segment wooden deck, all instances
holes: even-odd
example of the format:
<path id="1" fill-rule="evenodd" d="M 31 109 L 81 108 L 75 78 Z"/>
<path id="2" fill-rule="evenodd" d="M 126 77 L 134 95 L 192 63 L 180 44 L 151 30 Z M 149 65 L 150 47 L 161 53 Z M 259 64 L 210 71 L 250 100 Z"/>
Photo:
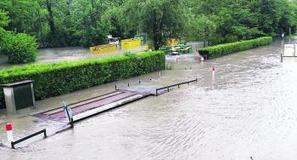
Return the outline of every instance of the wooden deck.
<path id="1" fill-rule="evenodd" d="M 178 88 L 182 85 L 197 82 L 197 79 L 192 80 L 183 82 L 163 87 L 157 86 L 138 86 L 122 88 L 106 94 L 95 97 L 90 98 L 85 100 L 70 104 L 68 104 L 72 111 L 74 121 L 79 121 L 88 117 L 119 107 L 129 103 L 134 102 L 149 96 L 157 96 L 168 92 L 174 88 Z M 66 122 L 67 120 L 62 106 L 56 108 L 39 113 L 35 114 L 34 116 L 44 119 Z"/>
<path id="2" fill-rule="evenodd" d="M 112 109 L 125 104 L 139 100 L 150 95 L 149 93 L 139 92 L 127 90 L 116 90 L 116 91 L 95 97 L 78 102 L 67 105 L 71 108 L 73 114 L 74 120 L 81 118 L 84 116 L 88 116 L 88 114 L 91 114 L 103 112 L 103 111 Z M 63 106 L 43 112 L 35 114 L 34 116 L 44 119 L 47 119 L 57 121 L 66 121 L 65 114 L 63 110 Z"/>

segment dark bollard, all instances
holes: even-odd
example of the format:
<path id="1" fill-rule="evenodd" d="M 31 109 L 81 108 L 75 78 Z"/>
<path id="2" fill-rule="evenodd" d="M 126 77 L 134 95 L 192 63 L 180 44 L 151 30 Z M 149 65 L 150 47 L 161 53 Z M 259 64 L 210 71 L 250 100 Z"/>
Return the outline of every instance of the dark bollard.
<path id="1" fill-rule="evenodd" d="M 74 128 L 74 122 L 72 117 L 69 123 L 71 128 Z"/>
<path id="2" fill-rule="evenodd" d="M 115 86 L 115 90 L 117 90 L 117 85 L 115 84 L 114 88 Z"/>
<path id="3" fill-rule="evenodd" d="M 141 81 L 139 78 L 139 83 L 140 85 Z"/>
<path id="4" fill-rule="evenodd" d="M 45 128 L 44 131 L 44 138 L 47 138 L 47 132 Z"/>
<path id="5" fill-rule="evenodd" d="M 130 84 L 128 82 L 128 87 L 130 87 Z"/>

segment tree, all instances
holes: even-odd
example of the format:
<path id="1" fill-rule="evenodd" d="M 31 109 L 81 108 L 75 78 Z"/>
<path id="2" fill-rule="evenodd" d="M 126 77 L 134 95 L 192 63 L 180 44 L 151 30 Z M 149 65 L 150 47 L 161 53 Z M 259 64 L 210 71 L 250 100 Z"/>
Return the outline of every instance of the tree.
<path id="1" fill-rule="evenodd" d="M 0 10 L 0 28 L 2 28 L 3 30 L 3 28 L 8 26 L 9 22 L 10 21 L 8 15 L 7 17 L 7 12 Z"/>
<path id="2" fill-rule="evenodd" d="M 128 7 L 128 17 L 132 19 L 132 23 L 137 24 L 137 26 L 142 32 L 146 32 L 153 42 L 153 47 L 157 50 L 164 44 L 168 38 L 176 38 L 180 37 L 180 33 L 183 31 L 184 23 L 184 15 L 182 7 L 182 1 L 180 0 L 169 1 L 165 0 L 149 0 L 145 1 L 135 0 L 131 0 L 126 7 Z"/>
<path id="3" fill-rule="evenodd" d="M 1 55 L 3 53 L 4 43 L 4 37 L 6 33 L 6 30 L 5 32 L 4 27 L 7 27 L 9 22 L 9 17 L 7 16 L 7 12 L 6 12 L 2 10 L 0 10 L 0 51 Z"/>
<path id="4" fill-rule="evenodd" d="M 282 32 L 296 31 L 297 27 L 297 0 L 193 0 L 88 0 L 0 0 L 0 9 L 4 10 L 11 19 L 5 29 L 19 33 L 26 33 L 37 38 L 40 47 L 86 46 L 89 46 L 97 44 L 106 43 L 106 35 L 110 34 L 124 38 L 130 38 L 139 33 L 147 33 L 156 49 L 165 44 L 166 39 L 184 37 L 194 40 L 203 40 L 208 41 L 212 44 L 248 39 L 264 35 L 278 35 Z"/>
<path id="5" fill-rule="evenodd" d="M 0 10 L 0 53 L 8 56 L 8 62 L 14 64 L 25 63 L 34 62 L 36 58 L 37 48 L 37 46 L 36 39 L 33 37 L 23 33 L 16 33 L 7 31 L 3 29 L 3 27 L 7 27 L 9 23 L 9 17 L 8 17 L 6 12 Z"/>
<path id="6" fill-rule="evenodd" d="M 210 38 L 214 36 L 216 30 L 216 26 L 217 27 L 215 23 L 212 19 L 214 19 L 213 17 L 209 17 L 202 15 L 203 16 L 195 17 L 190 17 L 189 19 L 187 31 L 188 31 L 187 36 L 189 39 L 194 40 L 203 40 L 204 44 L 204 46 L 206 46 L 206 42 L 208 42 Z"/>

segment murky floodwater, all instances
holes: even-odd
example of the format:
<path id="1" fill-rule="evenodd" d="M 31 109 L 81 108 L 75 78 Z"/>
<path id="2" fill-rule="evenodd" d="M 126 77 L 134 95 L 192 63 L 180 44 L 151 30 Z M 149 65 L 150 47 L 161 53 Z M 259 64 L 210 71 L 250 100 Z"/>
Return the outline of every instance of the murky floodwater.
<path id="1" fill-rule="evenodd" d="M 142 47 L 139 47 L 127 50 L 119 49 L 117 51 L 109 53 L 101 54 L 91 54 L 89 50 L 90 49 L 78 47 L 53 48 L 38 49 L 36 60 L 37 61 L 33 63 L 40 63 L 55 62 L 68 61 L 85 59 L 90 58 L 100 58 L 118 55 L 127 52 L 137 53 L 145 50 L 145 46 L 140 46 Z M 4 55 L 0 55 L 0 69 L 4 69 L 9 68 L 15 66 L 21 66 L 19 65 L 12 65 L 7 63 L 8 59 L 8 57 Z"/>
<path id="2" fill-rule="evenodd" d="M 296 101 L 297 93 L 297 58 L 285 58 L 283 63 L 280 63 L 281 42 L 277 42 L 272 46 L 255 49 L 201 63 L 193 60 L 188 56 L 184 57 L 176 64 L 174 60 L 169 61 L 174 65 L 172 70 L 142 76 L 140 79 L 153 78 L 144 84 L 152 84 L 163 85 L 196 78 L 201 79 L 198 83 L 184 86 L 166 94 L 156 97 L 151 97 L 128 105 L 107 113 L 99 115 L 77 124 L 74 129 L 34 143 L 26 147 L 15 150 L 0 148 L 0 160 L 8 159 L 12 160 L 21 159 L 88 159 L 129 160 L 133 159 L 146 160 L 185 160 L 189 159 L 194 160 L 251 160 L 250 156 L 255 160 L 295 160 L 297 156 L 297 105 Z M 216 66 L 216 74 L 213 79 L 211 72 L 211 66 Z M 111 89 L 113 84 L 103 86 Z M 121 82 L 123 86 L 128 80 Z M 129 81 L 137 80 L 137 77 Z"/>

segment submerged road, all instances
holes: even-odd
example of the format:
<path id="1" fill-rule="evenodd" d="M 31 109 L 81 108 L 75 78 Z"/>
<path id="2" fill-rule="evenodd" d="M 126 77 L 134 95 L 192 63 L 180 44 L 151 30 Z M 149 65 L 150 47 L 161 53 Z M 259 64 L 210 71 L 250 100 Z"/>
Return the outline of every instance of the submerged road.
<path id="1" fill-rule="evenodd" d="M 280 63 L 280 53 L 282 49 L 280 41 L 270 46 L 251 50 L 200 63 L 186 56 L 177 63 L 174 63 L 174 58 L 170 59 L 168 63 L 172 63 L 174 69 L 163 72 L 148 75 L 153 77 L 153 82 L 160 85 L 197 78 L 201 79 L 198 83 L 185 86 L 163 95 L 148 98 L 125 106 L 114 111 L 102 114 L 76 124 L 74 130 L 70 130 L 41 141 L 36 142 L 26 147 L 13 150 L 0 147 L 0 160 L 15 160 L 20 159 L 24 160 L 57 159 L 84 159 L 129 160 L 238 160 L 266 160 L 295 160 L 297 156 L 297 105 L 296 101 L 297 95 L 297 58 L 285 58 L 283 63 Z M 212 65 L 216 67 L 216 75 L 212 78 L 211 69 Z"/>

